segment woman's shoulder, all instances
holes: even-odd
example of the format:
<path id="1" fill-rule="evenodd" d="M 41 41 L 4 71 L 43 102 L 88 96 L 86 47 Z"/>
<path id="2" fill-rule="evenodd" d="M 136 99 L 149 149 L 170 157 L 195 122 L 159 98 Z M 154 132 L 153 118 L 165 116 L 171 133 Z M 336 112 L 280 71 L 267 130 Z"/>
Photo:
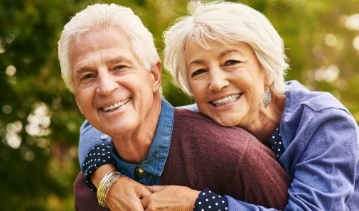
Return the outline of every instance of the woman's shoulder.
<path id="1" fill-rule="evenodd" d="M 288 111 L 307 108 L 313 111 L 317 112 L 321 111 L 325 109 L 336 109 L 343 110 L 349 113 L 343 104 L 334 96 L 330 92 L 316 91 L 312 91 L 308 89 L 301 84 L 297 81 L 290 81 L 286 82 L 287 86 L 286 95 L 286 100 L 285 109 Z"/>
<path id="2" fill-rule="evenodd" d="M 353 116 L 334 96 L 329 93 L 325 92 L 311 91 L 307 89 L 302 85 L 297 82 L 293 83 L 290 83 L 286 94 L 287 98 L 280 125 L 281 125 L 281 133 L 284 143 L 287 147 L 294 142 L 299 144 L 296 150 L 301 149 L 314 139 L 314 134 L 316 134 L 317 141 L 322 142 L 328 141 L 325 137 L 330 137 L 328 134 L 333 133 L 342 135 L 343 133 L 353 136 L 347 141 L 351 144 L 356 144 L 352 140 L 358 138 L 358 127 Z M 340 142 L 332 142 L 331 144 L 343 143 L 343 138 Z M 338 128 L 344 128 L 339 131 Z M 336 137 L 333 134 L 332 137 Z"/>
<path id="3" fill-rule="evenodd" d="M 310 122 L 319 124 L 332 118 L 341 119 L 344 121 L 349 121 L 353 122 L 353 118 L 351 114 L 345 106 L 337 99 L 331 94 L 327 92 L 311 91 L 304 87 L 303 85 L 296 81 L 287 82 L 286 100 L 284 110 L 282 116 L 282 120 L 281 124 L 288 125 L 295 129 L 295 125 L 299 126 L 299 124 L 304 125 L 310 127 Z"/>

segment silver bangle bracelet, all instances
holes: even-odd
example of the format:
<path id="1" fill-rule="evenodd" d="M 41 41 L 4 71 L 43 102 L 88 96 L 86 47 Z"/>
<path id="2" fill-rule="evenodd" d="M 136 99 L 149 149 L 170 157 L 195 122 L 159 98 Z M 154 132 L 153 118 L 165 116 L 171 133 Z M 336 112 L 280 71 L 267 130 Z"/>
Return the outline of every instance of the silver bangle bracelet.
<path id="1" fill-rule="evenodd" d="M 97 190 L 97 193 L 98 203 L 102 206 L 106 208 L 108 208 L 106 201 L 107 194 L 110 188 L 114 182 L 118 179 L 123 176 L 122 174 L 117 171 L 114 170 L 109 172 L 103 177 Z"/>

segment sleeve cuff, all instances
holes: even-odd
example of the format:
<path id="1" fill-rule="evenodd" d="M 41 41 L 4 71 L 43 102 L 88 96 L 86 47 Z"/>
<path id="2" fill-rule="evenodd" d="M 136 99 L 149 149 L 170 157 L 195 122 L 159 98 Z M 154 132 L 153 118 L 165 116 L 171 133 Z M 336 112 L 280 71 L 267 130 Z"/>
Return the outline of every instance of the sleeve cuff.
<path id="1" fill-rule="evenodd" d="M 194 211 L 214 210 L 221 210 L 225 211 L 228 210 L 228 202 L 226 198 L 226 197 L 220 195 L 214 192 L 207 188 L 206 188 L 199 194 L 197 199 L 195 203 Z"/>
<path id="2" fill-rule="evenodd" d="M 96 171 L 100 166 L 107 164 L 115 164 L 114 160 L 111 156 L 110 144 L 103 144 L 93 147 L 85 159 L 83 164 L 82 165 L 82 169 L 86 182 L 86 183 L 92 191 L 96 191 L 96 188 L 91 181 L 91 176 L 95 170 Z"/>

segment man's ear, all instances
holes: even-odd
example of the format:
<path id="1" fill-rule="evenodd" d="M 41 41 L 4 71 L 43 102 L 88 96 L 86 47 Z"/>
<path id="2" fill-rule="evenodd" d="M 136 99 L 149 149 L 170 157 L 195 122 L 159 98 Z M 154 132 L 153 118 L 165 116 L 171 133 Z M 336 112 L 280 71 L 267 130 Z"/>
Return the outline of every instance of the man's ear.
<path id="1" fill-rule="evenodd" d="M 156 64 L 151 67 L 151 74 L 153 81 L 153 92 L 158 92 L 161 86 L 162 78 L 162 65 L 161 61 L 158 61 Z"/>
<path id="2" fill-rule="evenodd" d="M 83 113 L 79 104 L 76 97 L 75 96 L 76 103 L 81 113 L 83 114 Z"/>

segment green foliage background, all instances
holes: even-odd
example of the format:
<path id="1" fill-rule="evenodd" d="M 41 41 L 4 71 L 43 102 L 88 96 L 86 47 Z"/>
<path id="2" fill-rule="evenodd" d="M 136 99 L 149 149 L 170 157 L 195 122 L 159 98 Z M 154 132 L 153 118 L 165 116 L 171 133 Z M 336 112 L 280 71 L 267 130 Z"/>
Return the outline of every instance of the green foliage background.
<path id="1" fill-rule="evenodd" d="M 84 119 L 78 110 L 73 97 L 65 88 L 60 75 L 56 45 L 63 26 L 75 12 L 96 1 L 88 0 L 1 0 L 0 7 L 0 151 L 0 195 L 2 199 L 0 210 L 73 210 L 73 181 L 79 169 L 77 157 L 78 136 L 79 128 Z M 358 67 L 359 63 L 359 0 L 243 0 L 241 1 L 264 13 L 268 17 L 284 39 L 291 67 L 286 79 L 297 79 L 311 89 L 331 92 L 347 106 L 358 122 L 359 118 L 359 90 L 357 86 L 359 79 Z M 178 16 L 187 14 L 187 0 L 117 0 L 103 2 L 114 2 L 130 7 L 139 15 L 155 37 L 159 52 L 163 49 L 161 37 L 163 30 Z M 171 84 L 171 77 L 165 72 L 162 80 L 165 97 L 176 106 L 193 102 Z"/>

